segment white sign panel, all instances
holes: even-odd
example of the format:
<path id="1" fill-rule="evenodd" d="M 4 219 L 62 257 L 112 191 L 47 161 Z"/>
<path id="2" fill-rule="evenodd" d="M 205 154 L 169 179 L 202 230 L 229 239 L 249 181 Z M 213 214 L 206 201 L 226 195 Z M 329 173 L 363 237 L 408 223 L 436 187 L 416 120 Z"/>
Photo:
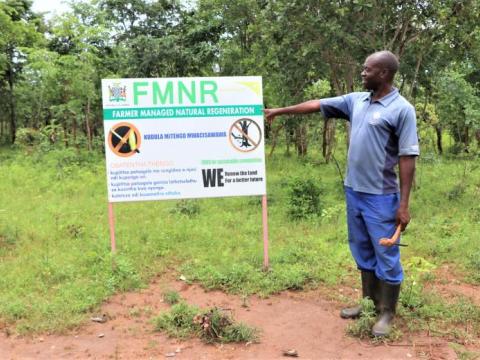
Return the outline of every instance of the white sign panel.
<path id="1" fill-rule="evenodd" d="M 262 77 L 213 77 L 207 78 L 109 79 L 102 80 L 102 89 L 108 192 L 109 201 L 114 202 L 251 195 L 266 195 L 266 181 L 264 149 Z"/>

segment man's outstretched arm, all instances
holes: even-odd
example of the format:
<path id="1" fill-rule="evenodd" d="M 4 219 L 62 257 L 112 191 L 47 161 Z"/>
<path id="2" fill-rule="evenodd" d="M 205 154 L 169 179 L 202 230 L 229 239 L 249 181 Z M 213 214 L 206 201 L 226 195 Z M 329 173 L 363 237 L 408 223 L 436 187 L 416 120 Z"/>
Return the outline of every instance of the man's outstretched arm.
<path id="1" fill-rule="evenodd" d="M 280 108 L 269 109 L 265 109 L 264 112 L 267 121 L 271 124 L 276 116 L 283 115 L 308 114 L 318 112 L 320 111 L 320 100 L 311 100 L 296 105 Z"/>

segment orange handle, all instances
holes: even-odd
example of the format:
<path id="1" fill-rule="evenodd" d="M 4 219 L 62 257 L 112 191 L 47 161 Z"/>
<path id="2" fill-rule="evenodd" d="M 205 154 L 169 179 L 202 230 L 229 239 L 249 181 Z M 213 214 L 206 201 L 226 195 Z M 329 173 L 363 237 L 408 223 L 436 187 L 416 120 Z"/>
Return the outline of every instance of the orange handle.
<path id="1" fill-rule="evenodd" d="M 388 246 L 389 247 L 394 245 L 397 241 L 400 235 L 401 231 L 401 226 L 400 223 L 397 227 L 395 232 L 391 238 L 384 238 L 380 239 L 379 243 L 384 246 Z"/>
<path id="2" fill-rule="evenodd" d="M 400 235 L 401 231 L 401 225 L 399 224 L 396 229 L 395 233 L 394 234 L 390 240 L 394 243 L 397 242 L 398 239 Z"/>

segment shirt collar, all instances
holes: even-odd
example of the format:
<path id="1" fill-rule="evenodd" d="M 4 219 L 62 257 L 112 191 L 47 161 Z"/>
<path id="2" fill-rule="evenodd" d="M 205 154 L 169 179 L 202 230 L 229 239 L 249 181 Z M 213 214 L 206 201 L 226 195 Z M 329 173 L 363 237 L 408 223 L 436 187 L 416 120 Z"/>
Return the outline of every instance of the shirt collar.
<path id="1" fill-rule="evenodd" d="M 378 100 L 375 101 L 386 107 L 399 96 L 399 92 L 397 88 L 393 86 L 393 90 L 388 94 L 382 98 Z M 363 99 L 363 101 L 371 100 L 371 92 L 369 93 L 367 93 Z"/>

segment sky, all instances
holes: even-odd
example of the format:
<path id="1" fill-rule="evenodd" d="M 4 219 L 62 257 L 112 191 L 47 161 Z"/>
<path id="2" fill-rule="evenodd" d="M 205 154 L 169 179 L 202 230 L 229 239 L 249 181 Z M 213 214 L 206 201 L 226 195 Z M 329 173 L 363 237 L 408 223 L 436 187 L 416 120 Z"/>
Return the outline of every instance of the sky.
<path id="1" fill-rule="evenodd" d="M 34 0 L 33 3 L 32 9 L 36 12 L 50 12 L 50 17 L 54 13 L 60 14 L 68 9 L 68 7 L 63 0 Z"/>

